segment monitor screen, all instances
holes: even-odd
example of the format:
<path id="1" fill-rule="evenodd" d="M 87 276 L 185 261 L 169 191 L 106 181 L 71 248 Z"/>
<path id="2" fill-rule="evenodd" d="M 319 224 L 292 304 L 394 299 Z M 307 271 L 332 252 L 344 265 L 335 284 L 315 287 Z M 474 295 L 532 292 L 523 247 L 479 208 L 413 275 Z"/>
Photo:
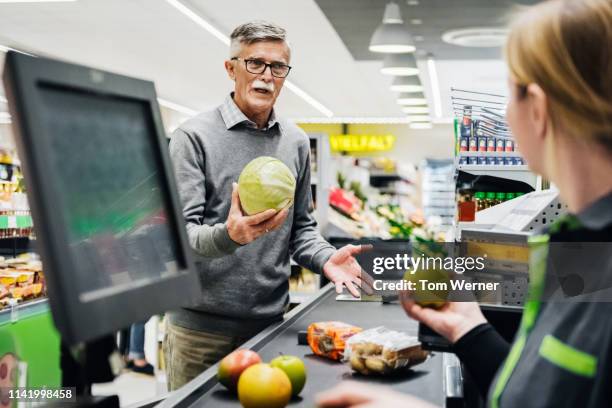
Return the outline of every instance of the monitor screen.
<path id="1" fill-rule="evenodd" d="M 154 86 L 152 82 L 65 62 L 8 52 L 3 75 L 19 155 L 22 165 L 37 238 L 36 246 L 42 258 L 49 302 L 55 323 L 65 341 L 71 344 L 100 337 L 161 312 L 194 304 L 201 300 L 201 281 L 196 272 L 188 241 Z"/>
<path id="2" fill-rule="evenodd" d="M 43 116 L 41 120 L 47 134 L 49 163 L 48 176 L 56 179 L 60 202 L 56 203 L 56 209 L 64 218 L 69 251 L 66 255 L 71 257 L 79 273 L 75 278 L 80 299 L 84 302 L 147 284 L 154 280 L 177 274 L 177 262 L 181 262 L 167 219 L 165 199 L 168 195 L 164 187 L 152 141 L 152 123 L 148 106 L 140 101 L 66 89 L 40 83 L 39 90 Z"/>

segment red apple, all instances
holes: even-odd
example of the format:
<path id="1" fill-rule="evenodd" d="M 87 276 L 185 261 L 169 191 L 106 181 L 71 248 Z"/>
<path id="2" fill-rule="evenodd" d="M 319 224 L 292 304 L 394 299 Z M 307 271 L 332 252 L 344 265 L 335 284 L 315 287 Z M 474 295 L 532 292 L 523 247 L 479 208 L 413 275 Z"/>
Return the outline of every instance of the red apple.
<path id="1" fill-rule="evenodd" d="M 246 349 L 237 349 L 223 358 L 219 365 L 217 377 L 220 383 L 230 390 L 232 391 L 236 391 L 239 378 L 243 371 L 249 367 L 262 361 L 259 355 L 254 351 Z"/>

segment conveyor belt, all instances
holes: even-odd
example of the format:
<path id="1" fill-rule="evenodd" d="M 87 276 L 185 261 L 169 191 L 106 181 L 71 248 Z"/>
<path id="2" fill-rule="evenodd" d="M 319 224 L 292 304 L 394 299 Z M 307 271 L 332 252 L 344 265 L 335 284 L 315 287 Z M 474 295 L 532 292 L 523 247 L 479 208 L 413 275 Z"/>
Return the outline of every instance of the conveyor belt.
<path id="1" fill-rule="evenodd" d="M 445 396 L 443 385 L 443 371 L 442 354 L 436 354 L 427 361 L 401 376 L 388 378 L 382 377 L 367 377 L 354 375 L 347 364 L 335 362 L 313 355 L 309 347 L 297 344 L 297 333 L 307 328 L 310 323 L 318 321 L 339 320 L 366 328 L 370 328 L 383 325 L 391 329 L 403 331 L 416 336 L 418 324 L 407 317 L 399 305 L 374 302 L 342 301 L 335 301 L 336 296 L 332 286 L 328 284 L 316 299 L 292 312 L 285 322 L 255 337 L 244 345 L 259 352 L 264 361 L 269 361 L 281 353 L 298 356 L 305 362 L 308 373 L 307 383 L 299 399 L 291 400 L 290 407 L 315 407 L 314 398 L 316 393 L 329 388 L 345 379 L 388 385 L 397 390 L 412 394 L 440 406 L 444 406 Z M 239 407 L 239 401 L 215 380 L 217 367 L 213 366 L 178 392 L 170 395 L 160 406 L 169 407 L 212 407 L 216 408 Z"/>

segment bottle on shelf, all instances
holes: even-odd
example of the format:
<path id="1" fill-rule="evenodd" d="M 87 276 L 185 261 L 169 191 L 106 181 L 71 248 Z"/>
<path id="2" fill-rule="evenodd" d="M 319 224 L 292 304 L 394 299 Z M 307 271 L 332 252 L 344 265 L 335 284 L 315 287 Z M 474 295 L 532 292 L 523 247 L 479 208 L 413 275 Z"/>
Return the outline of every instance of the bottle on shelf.
<path id="1" fill-rule="evenodd" d="M 464 184 L 458 191 L 458 220 L 462 222 L 471 222 L 475 221 L 476 205 L 474 198 L 474 192 L 469 184 Z"/>
<path id="2" fill-rule="evenodd" d="M 486 208 L 489 208 L 496 204 L 495 203 L 496 197 L 495 192 L 486 192 L 485 195 L 485 202 Z"/>
<path id="3" fill-rule="evenodd" d="M 495 205 L 503 203 L 506 199 L 506 194 L 502 192 L 497 192 L 496 194 L 496 198 Z"/>
<path id="4" fill-rule="evenodd" d="M 476 206 L 476 211 L 480 211 L 486 209 L 485 194 L 484 192 L 476 192 L 474 195 L 474 199 Z"/>

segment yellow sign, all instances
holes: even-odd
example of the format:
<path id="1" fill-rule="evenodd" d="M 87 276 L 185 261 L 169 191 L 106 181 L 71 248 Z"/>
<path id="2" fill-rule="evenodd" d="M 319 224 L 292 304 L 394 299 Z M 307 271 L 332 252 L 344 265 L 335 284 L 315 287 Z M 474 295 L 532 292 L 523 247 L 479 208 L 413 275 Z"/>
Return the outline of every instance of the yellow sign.
<path id="1" fill-rule="evenodd" d="M 330 144 L 332 152 L 370 152 L 387 151 L 393 148 L 396 137 L 390 134 L 384 135 L 358 134 L 342 134 L 340 135 L 332 135 L 330 138 Z"/>

